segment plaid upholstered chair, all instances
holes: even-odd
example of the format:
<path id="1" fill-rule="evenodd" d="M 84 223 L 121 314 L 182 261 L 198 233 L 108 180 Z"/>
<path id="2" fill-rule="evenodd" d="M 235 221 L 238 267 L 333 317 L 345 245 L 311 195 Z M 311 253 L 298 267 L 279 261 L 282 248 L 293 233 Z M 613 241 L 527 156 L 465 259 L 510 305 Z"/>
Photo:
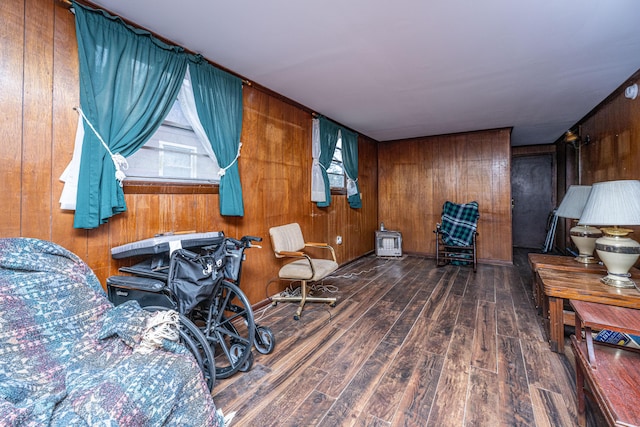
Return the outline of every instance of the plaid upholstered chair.
<path id="1" fill-rule="evenodd" d="M 479 217 L 479 210 L 478 203 L 474 201 L 469 203 L 461 204 L 446 201 L 444 204 L 441 222 L 437 224 L 434 232 L 436 235 L 436 263 L 438 267 L 443 266 L 450 263 L 456 265 L 465 265 L 472 264 L 474 273 L 477 269 L 477 224 Z"/>

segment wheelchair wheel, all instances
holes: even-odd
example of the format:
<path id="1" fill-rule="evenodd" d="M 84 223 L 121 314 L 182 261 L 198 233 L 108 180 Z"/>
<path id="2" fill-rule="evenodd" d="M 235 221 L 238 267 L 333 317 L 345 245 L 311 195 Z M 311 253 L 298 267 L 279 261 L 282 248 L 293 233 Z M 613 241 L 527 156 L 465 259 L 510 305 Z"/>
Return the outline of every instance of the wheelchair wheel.
<path id="1" fill-rule="evenodd" d="M 236 285 L 224 280 L 221 284 L 212 301 L 204 328 L 205 335 L 212 344 L 216 356 L 215 363 L 216 378 L 220 379 L 227 378 L 243 368 L 247 370 L 247 362 L 252 355 L 251 351 L 254 344 L 255 326 L 251 305 L 245 295 Z"/>
<path id="2" fill-rule="evenodd" d="M 274 349 L 276 341 L 273 333 L 270 328 L 263 326 L 256 326 L 256 332 L 255 341 L 254 345 L 257 351 L 262 354 L 269 354 Z"/>
<path id="3" fill-rule="evenodd" d="M 249 356 L 245 362 L 238 370 L 242 372 L 247 372 L 251 370 L 253 365 L 254 359 L 253 353 L 249 351 Z M 241 350 L 239 351 L 244 351 L 244 347 L 243 347 L 236 344 L 231 348 L 232 357 L 236 351 Z"/>
<path id="4" fill-rule="evenodd" d="M 215 359 L 213 351 L 206 338 L 197 326 L 193 322 L 183 315 L 179 313 L 180 323 L 180 342 L 193 354 L 207 384 L 209 391 L 212 391 L 215 381 Z M 168 310 L 166 307 L 158 306 L 148 306 L 143 309 L 154 312 Z"/>

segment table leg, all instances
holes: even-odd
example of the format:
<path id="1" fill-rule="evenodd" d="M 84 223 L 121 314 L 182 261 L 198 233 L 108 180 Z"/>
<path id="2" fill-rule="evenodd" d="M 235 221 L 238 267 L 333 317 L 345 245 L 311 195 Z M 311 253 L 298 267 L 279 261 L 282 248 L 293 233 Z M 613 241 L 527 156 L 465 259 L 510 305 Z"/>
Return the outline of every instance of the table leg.
<path id="1" fill-rule="evenodd" d="M 540 291 L 539 286 L 537 282 L 537 275 L 534 271 L 532 277 L 532 290 L 534 298 L 535 306 L 538 309 L 540 309 L 541 304 Z"/>
<path id="2" fill-rule="evenodd" d="M 547 296 L 543 293 L 541 296 L 541 313 L 543 320 L 544 327 L 544 331 L 546 335 L 547 340 L 550 340 L 551 336 L 550 332 L 549 311 L 549 300 Z"/>
<path id="3" fill-rule="evenodd" d="M 592 367 L 592 369 L 596 369 L 596 359 L 594 350 L 593 345 L 592 332 L 590 327 L 585 327 L 585 336 L 587 348 L 588 360 Z"/>
<path id="4" fill-rule="evenodd" d="M 549 330 L 551 350 L 555 352 L 564 352 L 564 332 L 563 309 L 564 298 L 548 297 Z"/>
<path id="5" fill-rule="evenodd" d="M 581 342 L 583 338 L 582 334 L 583 324 L 582 319 L 577 312 L 576 314 L 575 312 L 574 321 L 575 330 L 574 334 L 576 338 L 577 342 Z"/>
<path id="6" fill-rule="evenodd" d="M 576 386 L 577 408 L 578 425 L 582 427 L 586 426 L 586 407 L 585 403 L 584 380 L 584 374 L 582 366 L 578 356 L 576 354 Z"/>

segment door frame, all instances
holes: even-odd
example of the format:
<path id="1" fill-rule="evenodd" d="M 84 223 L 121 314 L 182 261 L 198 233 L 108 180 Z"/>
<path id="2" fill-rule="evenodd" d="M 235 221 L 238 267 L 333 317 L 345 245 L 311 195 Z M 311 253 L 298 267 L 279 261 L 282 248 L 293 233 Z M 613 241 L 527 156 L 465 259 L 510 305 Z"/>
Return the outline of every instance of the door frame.
<path id="1" fill-rule="evenodd" d="M 551 155 L 552 162 L 551 171 L 552 171 L 551 178 L 551 189 L 552 193 L 551 196 L 553 207 L 557 207 L 558 203 L 557 177 L 558 173 L 557 154 L 557 148 L 555 144 L 547 144 L 543 145 L 538 145 L 520 146 L 512 147 L 511 152 L 512 166 L 513 164 L 513 159 L 517 157 L 530 157 Z M 511 208 L 512 210 L 512 223 L 513 221 L 513 198 L 512 187 L 510 188 L 512 204 Z M 513 227 L 512 230 L 512 242 L 514 241 L 513 236 Z"/>

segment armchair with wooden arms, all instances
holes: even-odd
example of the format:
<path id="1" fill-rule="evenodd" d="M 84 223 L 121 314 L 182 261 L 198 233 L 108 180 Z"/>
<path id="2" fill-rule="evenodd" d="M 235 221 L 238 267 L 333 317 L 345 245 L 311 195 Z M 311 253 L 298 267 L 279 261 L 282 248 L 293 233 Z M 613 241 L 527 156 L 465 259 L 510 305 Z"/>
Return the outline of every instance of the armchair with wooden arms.
<path id="1" fill-rule="evenodd" d="M 477 224 L 479 217 L 479 207 L 476 201 L 463 204 L 458 204 L 448 201 L 443 204 L 443 210 L 441 223 L 436 224 L 436 258 L 436 263 L 438 267 L 443 266 L 450 263 L 458 265 L 472 264 L 474 273 L 477 269 Z"/>
<path id="2" fill-rule="evenodd" d="M 293 281 L 301 281 L 300 296 L 284 296 L 278 295 L 271 298 L 274 305 L 281 301 L 294 302 L 301 302 L 293 318 L 299 320 L 306 302 L 326 302 L 335 307 L 336 297 L 313 297 L 308 295 L 307 283 L 321 280 L 337 270 L 338 265 L 333 248 L 326 243 L 317 243 L 305 242 L 299 223 L 293 223 L 270 228 L 269 232 L 273 249 L 277 258 L 288 258 L 294 260 L 283 265 L 279 271 L 279 279 Z M 332 259 L 314 258 L 303 251 L 307 247 L 327 249 L 330 253 Z"/>

